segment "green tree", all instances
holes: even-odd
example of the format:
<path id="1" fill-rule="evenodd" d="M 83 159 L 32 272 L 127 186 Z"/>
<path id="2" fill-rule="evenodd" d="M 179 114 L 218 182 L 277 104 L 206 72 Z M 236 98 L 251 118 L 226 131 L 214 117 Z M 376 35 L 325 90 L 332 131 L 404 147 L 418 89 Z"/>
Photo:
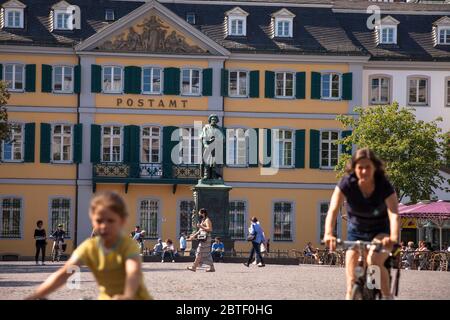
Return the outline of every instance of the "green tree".
<path id="1" fill-rule="evenodd" d="M 338 141 L 348 148 L 353 144 L 361 148 L 367 147 L 373 150 L 385 163 L 385 168 L 390 180 L 395 187 L 400 200 L 407 195 L 413 202 L 422 199 L 429 199 L 434 189 L 440 189 L 444 179 L 441 175 L 439 170 L 444 163 L 444 136 L 437 124 L 442 118 L 429 122 L 417 120 L 413 112 L 406 108 L 400 108 L 396 101 L 392 105 L 378 106 L 367 108 L 356 108 L 357 117 L 341 115 L 336 118 L 347 128 L 351 128 L 353 134 Z M 344 172 L 345 166 L 351 155 L 343 154 L 340 158 L 336 169 L 340 177 Z"/>
<path id="2" fill-rule="evenodd" d="M 10 133 L 10 126 L 8 122 L 8 117 L 6 108 L 4 107 L 7 103 L 7 102 L 10 97 L 10 95 L 6 87 L 6 85 L 4 81 L 0 81 L 0 141 L 9 139 Z"/>

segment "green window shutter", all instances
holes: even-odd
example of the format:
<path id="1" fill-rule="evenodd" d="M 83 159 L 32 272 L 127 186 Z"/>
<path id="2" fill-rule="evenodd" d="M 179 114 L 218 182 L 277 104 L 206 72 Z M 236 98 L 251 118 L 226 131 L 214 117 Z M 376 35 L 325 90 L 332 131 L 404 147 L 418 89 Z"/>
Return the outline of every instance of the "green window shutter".
<path id="1" fill-rule="evenodd" d="M 212 96 L 212 91 L 213 83 L 212 85 L 213 79 L 213 69 L 211 68 L 207 68 L 209 69 L 203 69 L 202 76 L 202 95 L 205 96 Z"/>
<path id="2" fill-rule="evenodd" d="M 76 65 L 74 68 L 74 93 L 80 93 L 81 91 L 81 67 L 80 65 Z"/>
<path id="3" fill-rule="evenodd" d="M 53 66 L 44 64 L 43 66 L 42 64 L 41 90 L 42 92 L 51 93 L 52 91 L 52 67 Z"/>
<path id="4" fill-rule="evenodd" d="M 296 91 L 295 93 L 296 99 L 305 99 L 305 87 L 306 73 L 304 72 L 297 72 L 296 75 Z"/>
<path id="5" fill-rule="evenodd" d="M 256 135 L 252 137 L 252 135 L 249 135 L 249 145 L 248 149 L 249 155 L 248 154 L 249 163 L 248 167 L 258 167 L 259 165 L 258 161 L 259 155 L 259 129 L 255 127 L 254 131 L 256 132 Z M 252 149 L 252 144 L 255 144 L 253 148 Z"/>
<path id="6" fill-rule="evenodd" d="M 264 155 L 263 167 L 267 167 L 265 168 L 271 167 L 272 163 L 271 164 L 272 148 L 272 134 L 271 129 L 264 129 L 266 133 L 266 135 L 264 138 L 265 143 L 263 145 L 263 157 Z"/>
<path id="7" fill-rule="evenodd" d="M 344 145 L 341 145 L 341 151 L 342 153 L 346 153 L 350 155 L 352 155 L 352 148 L 348 148 Z M 350 130 L 346 130 L 341 132 L 341 138 L 345 138 L 351 135 L 352 133 L 352 131 Z"/>
<path id="8" fill-rule="evenodd" d="M 343 85 L 342 94 L 342 99 L 345 100 L 352 100 L 352 73 L 344 73 L 342 76 Z"/>
<path id="9" fill-rule="evenodd" d="M 275 92 L 275 73 L 271 71 L 265 71 L 265 98 L 274 98 Z"/>
<path id="10" fill-rule="evenodd" d="M 25 68 L 26 72 L 25 79 L 25 91 L 28 92 L 35 92 L 36 90 L 36 65 L 34 64 L 27 64 Z"/>
<path id="11" fill-rule="evenodd" d="M 163 128 L 163 149 L 162 147 L 163 153 L 163 177 L 168 179 L 172 178 L 172 166 L 173 164 L 171 156 L 173 147 L 179 142 L 177 141 L 173 141 L 171 140 L 173 132 L 178 129 L 177 127 L 173 126 L 168 126 Z"/>
<path id="12" fill-rule="evenodd" d="M 124 162 L 129 163 L 139 163 L 140 141 L 140 127 L 135 125 L 129 125 L 124 127 Z"/>
<path id="13" fill-rule="evenodd" d="M 311 129 L 310 132 L 310 168 L 320 168 L 320 131 Z"/>
<path id="14" fill-rule="evenodd" d="M 91 92 L 94 93 L 101 93 L 102 91 L 102 68 L 100 65 L 96 65 L 94 64 L 92 65 L 91 66 Z"/>
<path id="15" fill-rule="evenodd" d="M 250 71 L 250 86 L 249 97 L 252 98 L 259 98 L 259 71 Z"/>
<path id="16" fill-rule="evenodd" d="M 130 134 L 131 129 L 130 126 L 124 126 L 124 133 L 123 138 L 124 136 L 123 147 L 124 145 L 123 154 L 123 162 L 125 163 L 129 163 L 131 159 L 131 142 L 130 144 L 131 136 L 131 132 Z"/>
<path id="17" fill-rule="evenodd" d="M 101 131 L 102 129 L 100 125 L 92 124 L 91 125 L 91 143 L 90 158 L 92 163 L 99 163 L 101 159 L 100 155 L 101 151 Z"/>
<path id="18" fill-rule="evenodd" d="M 34 162 L 35 156 L 35 123 L 26 123 L 25 125 L 24 152 L 24 162 L 30 163 Z"/>
<path id="19" fill-rule="evenodd" d="M 311 99 L 320 99 L 321 97 L 321 74 L 317 72 L 311 72 Z"/>
<path id="20" fill-rule="evenodd" d="M 0 81 L 3 80 L 3 64 L 0 64 Z"/>
<path id="21" fill-rule="evenodd" d="M 74 125 L 74 137 L 73 162 L 76 163 L 81 163 L 82 161 L 82 124 L 78 124 Z"/>
<path id="22" fill-rule="evenodd" d="M 142 72 L 140 67 L 132 66 L 128 66 L 124 68 L 124 75 L 125 79 L 124 84 L 124 92 L 130 94 L 140 94 L 141 92 L 141 72 Z"/>
<path id="23" fill-rule="evenodd" d="M 301 130 L 296 130 L 295 133 L 295 168 L 305 168 L 305 130 L 303 129 Z"/>
<path id="24" fill-rule="evenodd" d="M 221 96 L 225 96 L 224 97 L 228 96 L 229 78 L 229 71 L 226 69 L 221 69 Z"/>
<path id="25" fill-rule="evenodd" d="M 164 69 L 164 94 L 167 95 L 179 95 L 180 93 L 180 69 L 178 68 L 169 67 Z"/>
<path id="26" fill-rule="evenodd" d="M 51 155 L 51 125 L 46 123 L 41 123 L 40 127 L 41 131 L 40 136 L 40 162 L 43 163 L 50 163 Z"/>

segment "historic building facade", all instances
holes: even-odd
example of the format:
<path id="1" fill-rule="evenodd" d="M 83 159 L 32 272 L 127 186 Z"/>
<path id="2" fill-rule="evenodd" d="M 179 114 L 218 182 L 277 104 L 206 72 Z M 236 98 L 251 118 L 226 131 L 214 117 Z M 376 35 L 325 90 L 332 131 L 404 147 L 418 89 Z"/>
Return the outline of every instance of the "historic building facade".
<path id="1" fill-rule="evenodd" d="M 15 140 L 2 143 L 0 173 L 1 222 L 0 229 L 0 253 L 11 252 L 30 257 L 33 252 L 33 233 L 36 220 L 43 220 L 48 233 L 62 222 L 69 234 L 69 243 L 84 241 L 91 233 L 88 211 L 89 200 L 96 191 L 116 190 L 125 197 L 130 210 L 129 229 L 138 224 L 147 231 L 149 247 L 158 237 L 177 239 L 181 232 L 189 232 L 193 203 L 191 187 L 198 181 L 201 150 L 198 135 L 201 127 L 212 113 L 217 114 L 226 131 L 224 181 L 233 188 L 230 194 L 230 233 L 236 241 L 236 250 L 247 248 L 245 237 L 249 218 L 257 215 L 274 250 L 301 249 L 308 240 L 319 245 L 330 197 L 337 180 L 333 167 L 343 149 L 333 142 L 350 133 L 334 119 L 340 114 L 351 114 L 354 106 L 367 105 L 369 85 L 375 76 L 388 75 L 397 71 L 381 69 L 368 46 L 357 38 L 364 26 L 351 21 L 367 19 L 366 13 L 346 13 L 344 8 L 334 7 L 326 2 L 313 4 L 302 1 L 283 4 L 271 2 L 159 1 L 87 1 L 1 0 L 0 63 L 1 78 L 7 82 L 11 93 L 7 108 Z M 448 76 L 449 49 L 444 44 L 437 47 L 443 62 L 426 62 L 442 80 Z M 336 233 L 345 237 L 344 222 L 339 219 Z M 411 54 L 403 49 L 403 58 L 408 59 Z M 171 153 L 177 145 L 183 148 L 175 154 Z"/>

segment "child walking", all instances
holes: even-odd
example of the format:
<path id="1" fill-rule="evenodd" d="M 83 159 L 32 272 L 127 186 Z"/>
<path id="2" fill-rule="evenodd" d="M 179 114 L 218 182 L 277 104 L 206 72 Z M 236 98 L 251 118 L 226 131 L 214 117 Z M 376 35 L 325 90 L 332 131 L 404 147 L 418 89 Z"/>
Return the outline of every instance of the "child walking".
<path id="1" fill-rule="evenodd" d="M 72 266 L 86 265 L 92 271 L 99 287 L 99 299 L 122 299 L 145 300 L 152 299 L 144 284 L 141 268 L 141 261 L 140 250 L 135 241 L 126 235 L 123 230 L 128 214 L 124 200 L 118 194 L 111 192 L 106 192 L 93 197 L 90 206 L 90 218 L 97 235 L 84 241 L 74 252 L 65 265 L 53 274 L 27 299 L 38 299 L 43 298 L 64 284 L 71 275 Z"/>

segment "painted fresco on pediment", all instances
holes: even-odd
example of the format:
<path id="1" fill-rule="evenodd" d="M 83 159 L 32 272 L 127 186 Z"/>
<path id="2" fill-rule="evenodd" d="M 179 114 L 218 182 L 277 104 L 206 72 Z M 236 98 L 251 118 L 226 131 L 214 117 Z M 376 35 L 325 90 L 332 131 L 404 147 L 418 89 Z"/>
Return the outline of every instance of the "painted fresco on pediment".
<path id="1" fill-rule="evenodd" d="M 98 49 L 104 51 L 159 53 L 176 54 L 198 54 L 207 53 L 207 51 L 201 48 L 171 27 L 163 22 L 159 17 L 152 15 L 134 26 L 130 27 L 114 38 L 103 43 Z"/>

